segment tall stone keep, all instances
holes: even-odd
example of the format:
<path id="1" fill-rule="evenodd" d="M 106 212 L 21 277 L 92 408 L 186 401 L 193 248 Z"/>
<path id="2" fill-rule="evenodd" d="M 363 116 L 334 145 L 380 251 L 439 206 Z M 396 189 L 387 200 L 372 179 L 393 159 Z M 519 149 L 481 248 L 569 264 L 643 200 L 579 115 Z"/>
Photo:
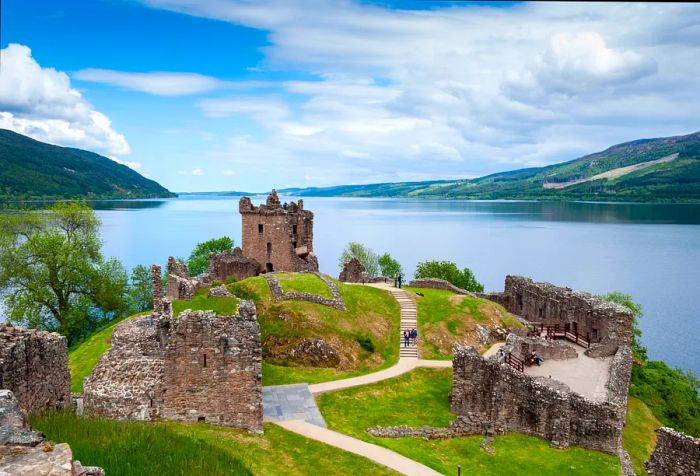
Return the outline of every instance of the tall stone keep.
<path id="1" fill-rule="evenodd" d="M 242 247 L 244 255 L 259 262 L 265 272 L 281 271 L 298 272 L 318 271 L 318 261 L 313 252 L 313 212 L 303 209 L 303 201 L 281 204 L 276 191 L 273 190 L 264 205 L 254 206 L 249 197 L 241 197 L 239 204 L 239 210 L 242 216 Z"/>

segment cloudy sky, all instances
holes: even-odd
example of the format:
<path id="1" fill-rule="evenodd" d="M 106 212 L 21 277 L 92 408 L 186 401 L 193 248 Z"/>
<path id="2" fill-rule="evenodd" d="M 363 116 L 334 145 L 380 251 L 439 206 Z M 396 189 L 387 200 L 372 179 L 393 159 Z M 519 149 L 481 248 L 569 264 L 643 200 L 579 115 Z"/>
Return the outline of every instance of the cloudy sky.
<path id="1" fill-rule="evenodd" d="M 700 129 L 700 4 L 586 4 L 308 0 L 7 0 L 2 3 L 2 54 L 0 68 L 0 125 L 47 142 L 92 150 L 124 163 L 175 191 L 260 190 L 285 187 L 473 177 L 490 173 L 569 160 L 626 140 L 690 133 Z"/>

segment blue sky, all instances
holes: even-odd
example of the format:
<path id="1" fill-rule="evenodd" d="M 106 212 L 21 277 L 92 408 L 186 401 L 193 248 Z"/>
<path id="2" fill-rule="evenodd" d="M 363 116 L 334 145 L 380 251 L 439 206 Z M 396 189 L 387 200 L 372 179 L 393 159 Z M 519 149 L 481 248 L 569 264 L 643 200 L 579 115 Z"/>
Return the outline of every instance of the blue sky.
<path id="1" fill-rule="evenodd" d="M 472 177 L 500 171 L 564 161 L 627 140 L 699 131 L 700 6 L 692 4 L 582 4 L 365 1 L 113 0 L 6 0 L 2 6 L 2 68 L 0 72 L 0 125 L 48 142 L 96 151 L 127 164 L 175 191 L 264 190 L 275 187 Z"/>

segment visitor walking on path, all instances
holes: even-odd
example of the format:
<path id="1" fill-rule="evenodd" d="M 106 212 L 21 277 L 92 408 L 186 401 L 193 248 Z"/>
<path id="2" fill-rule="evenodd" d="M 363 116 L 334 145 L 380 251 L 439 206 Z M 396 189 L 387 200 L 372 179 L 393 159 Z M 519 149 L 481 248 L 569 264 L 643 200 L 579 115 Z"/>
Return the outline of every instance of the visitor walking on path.
<path id="1" fill-rule="evenodd" d="M 397 283 L 398 281 L 398 272 L 394 274 L 394 287 L 398 287 Z"/>
<path id="2" fill-rule="evenodd" d="M 401 288 L 402 286 L 402 276 L 399 272 L 397 278 L 398 288 Z"/>
<path id="3" fill-rule="evenodd" d="M 413 328 L 410 334 L 410 336 L 412 341 L 412 345 L 416 346 L 417 334 L 418 336 L 417 329 Z"/>
<path id="4" fill-rule="evenodd" d="M 406 330 L 405 329 L 403 333 L 404 341 L 404 347 L 408 347 L 409 346 L 410 336 L 408 331 Z"/>

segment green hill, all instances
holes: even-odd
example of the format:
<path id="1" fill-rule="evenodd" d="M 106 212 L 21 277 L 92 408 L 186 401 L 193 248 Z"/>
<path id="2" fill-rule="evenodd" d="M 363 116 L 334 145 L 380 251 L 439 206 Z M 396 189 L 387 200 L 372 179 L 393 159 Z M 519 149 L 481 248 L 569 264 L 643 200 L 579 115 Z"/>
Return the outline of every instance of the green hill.
<path id="1" fill-rule="evenodd" d="M 644 139 L 612 146 L 604 151 L 555 165 L 504 172 L 470 180 L 392 183 L 283 190 L 299 196 L 409 197 L 443 199 L 473 199 L 639 201 L 700 202 L 700 131 L 689 135 L 654 139 Z"/>
<path id="2" fill-rule="evenodd" d="M 0 199 L 79 199 L 152 198 L 171 197 L 176 196 L 153 180 L 148 179 L 126 166 L 92 152 L 46 144 L 8 130 L 0 129 Z"/>

